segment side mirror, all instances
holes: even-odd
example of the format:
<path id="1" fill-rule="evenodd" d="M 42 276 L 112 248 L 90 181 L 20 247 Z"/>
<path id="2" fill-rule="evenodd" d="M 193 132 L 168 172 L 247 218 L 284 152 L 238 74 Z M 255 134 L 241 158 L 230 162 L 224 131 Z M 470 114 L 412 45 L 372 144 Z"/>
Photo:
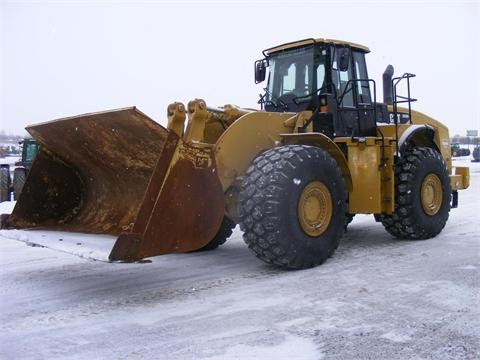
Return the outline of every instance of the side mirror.
<path id="1" fill-rule="evenodd" d="M 338 53 L 339 61 L 338 60 L 339 66 L 339 70 L 343 72 L 348 70 L 350 61 L 350 52 L 349 48 L 345 48 L 347 47 L 338 49 Z"/>
<path id="2" fill-rule="evenodd" d="M 268 65 L 268 61 L 267 59 L 263 59 L 261 60 L 257 60 L 255 63 L 255 85 L 264 81 L 266 77 L 266 69 Z"/>

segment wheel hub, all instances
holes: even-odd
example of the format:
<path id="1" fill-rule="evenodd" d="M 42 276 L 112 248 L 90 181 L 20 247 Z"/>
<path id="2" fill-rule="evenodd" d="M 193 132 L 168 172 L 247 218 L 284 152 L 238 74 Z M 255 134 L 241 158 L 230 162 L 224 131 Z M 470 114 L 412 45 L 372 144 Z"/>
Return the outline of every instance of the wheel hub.
<path id="1" fill-rule="evenodd" d="M 298 217 L 301 228 L 306 234 L 312 237 L 317 237 L 323 234 L 327 229 L 332 217 L 332 200 L 330 192 L 326 186 L 321 181 L 315 181 L 310 183 L 305 187 L 300 195 L 298 206 Z"/>
<path id="2" fill-rule="evenodd" d="M 424 212 L 428 215 L 432 216 L 438 213 L 441 207 L 443 199 L 443 195 L 441 182 L 438 176 L 432 173 L 425 177 L 422 183 L 421 190 L 421 202 Z"/>

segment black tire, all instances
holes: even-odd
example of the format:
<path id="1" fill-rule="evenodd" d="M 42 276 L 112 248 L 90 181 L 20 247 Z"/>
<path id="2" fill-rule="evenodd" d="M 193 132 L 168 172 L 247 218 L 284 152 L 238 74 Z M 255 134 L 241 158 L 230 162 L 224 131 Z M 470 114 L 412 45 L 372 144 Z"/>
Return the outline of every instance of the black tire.
<path id="1" fill-rule="evenodd" d="M 347 213 L 345 216 L 345 223 L 344 228 L 345 232 L 346 232 L 350 223 L 352 222 L 355 215 L 356 214 Z"/>
<path id="2" fill-rule="evenodd" d="M 451 191 L 449 175 L 444 161 L 440 153 L 430 148 L 417 147 L 406 150 L 395 166 L 395 212 L 391 215 L 382 215 L 382 223 L 387 231 L 392 235 L 400 239 L 420 240 L 434 237 L 441 232 L 445 225 L 449 216 L 451 196 Z"/>
<path id="3" fill-rule="evenodd" d="M 480 146 L 478 146 L 474 148 L 472 155 L 475 162 L 479 162 L 480 160 Z"/>
<path id="4" fill-rule="evenodd" d="M 18 198 L 22 190 L 25 183 L 26 177 L 26 172 L 24 168 L 17 168 L 14 170 L 13 185 L 14 200 L 18 200 Z"/>
<path id="5" fill-rule="evenodd" d="M 346 193 L 345 184 L 336 162 L 325 150 L 311 146 L 289 145 L 271 149 L 258 156 L 246 172 L 239 198 L 239 217 L 244 240 L 257 257 L 266 262 L 290 269 L 299 269 L 312 267 L 321 264 L 335 251 L 344 232 L 346 208 Z M 314 210 L 310 211 L 308 206 L 314 206 Z"/>
<path id="6" fill-rule="evenodd" d="M 7 201 L 11 200 L 10 199 L 10 184 L 9 169 L 5 168 L 0 168 L 0 202 Z"/>
<path id="7" fill-rule="evenodd" d="M 236 225 L 233 221 L 228 218 L 229 217 L 224 216 L 221 226 L 214 238 L 206 245 L 195 251 L 206 251 L 213 250 L 217 248 L 221 245 L 225 243 L 228 238 L 232 235 L 232 232 Z"/>

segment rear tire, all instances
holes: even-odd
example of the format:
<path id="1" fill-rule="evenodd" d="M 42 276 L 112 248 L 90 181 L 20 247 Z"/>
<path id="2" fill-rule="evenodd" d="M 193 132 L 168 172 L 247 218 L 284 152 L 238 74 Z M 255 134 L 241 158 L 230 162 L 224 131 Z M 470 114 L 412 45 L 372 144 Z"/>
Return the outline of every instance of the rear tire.
<path id="1" fill-rule="evenodd" d="M 16 168 L 14 171 L 13 185 L 14 199 L 14 200 L 18 200 L 18 198 L 22 190 L 25 183 L 26 177 L 26 170 L 23 168 Z"/>
<path id="2" fill-rule="evenodd" d="M 271 149 L 258 156 L 246 172 L 239 198 L 239 208 L 240 226 L 244 233 L 243 237 L 249 248 L 263 261 L 290 269 L 299 269 L 312 267 L 321 264 L 335 251 L 344 232 L 346 208 L 346 193 L 344 180 L 335 160 L 324 150 L 316 147 L 299 145 L 289 145 Z"/>
<path id="3" fill-rule="evenodd" d="M 382 215 L 381 220 L 386 230 L 392 235 L 400 239 L 422 240 L 434 237 L 441 232 L 445 225 L 449 216 L 451 196 L 450 178 L 443 158 L 438 152 L 430 148 L 417 147 L 406 150 L 395 166 L 395 212 L 391 215 Z"/>
<path id="4" fill-rule="evenodd" d="M 10 199 L 10 184 L 9 169 L 5 168 L 0 168 L 0 202 L 7 201 L 11 200 Z"/>

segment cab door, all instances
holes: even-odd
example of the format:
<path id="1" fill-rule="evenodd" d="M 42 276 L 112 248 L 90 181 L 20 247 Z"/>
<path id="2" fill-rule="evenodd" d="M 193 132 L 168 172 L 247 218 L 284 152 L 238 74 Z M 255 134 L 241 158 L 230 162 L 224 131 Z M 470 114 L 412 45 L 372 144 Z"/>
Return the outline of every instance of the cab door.
<path id="1" fill-rule="evenodd" d="M 332 68 L 332 89 L 337 101 L 337 108 L 338 114 L 335 126 L 335 131 L 337 136 L 361 137 L 376 135 L 375 105 L 370 92 L 370 84 L 373 80 L 368 79 L 365 58 L 365 54 L 358 50 L 354 50 L 349 47 L 341 47 L 335 46 L 332 50 L 333 55 Z"/>

